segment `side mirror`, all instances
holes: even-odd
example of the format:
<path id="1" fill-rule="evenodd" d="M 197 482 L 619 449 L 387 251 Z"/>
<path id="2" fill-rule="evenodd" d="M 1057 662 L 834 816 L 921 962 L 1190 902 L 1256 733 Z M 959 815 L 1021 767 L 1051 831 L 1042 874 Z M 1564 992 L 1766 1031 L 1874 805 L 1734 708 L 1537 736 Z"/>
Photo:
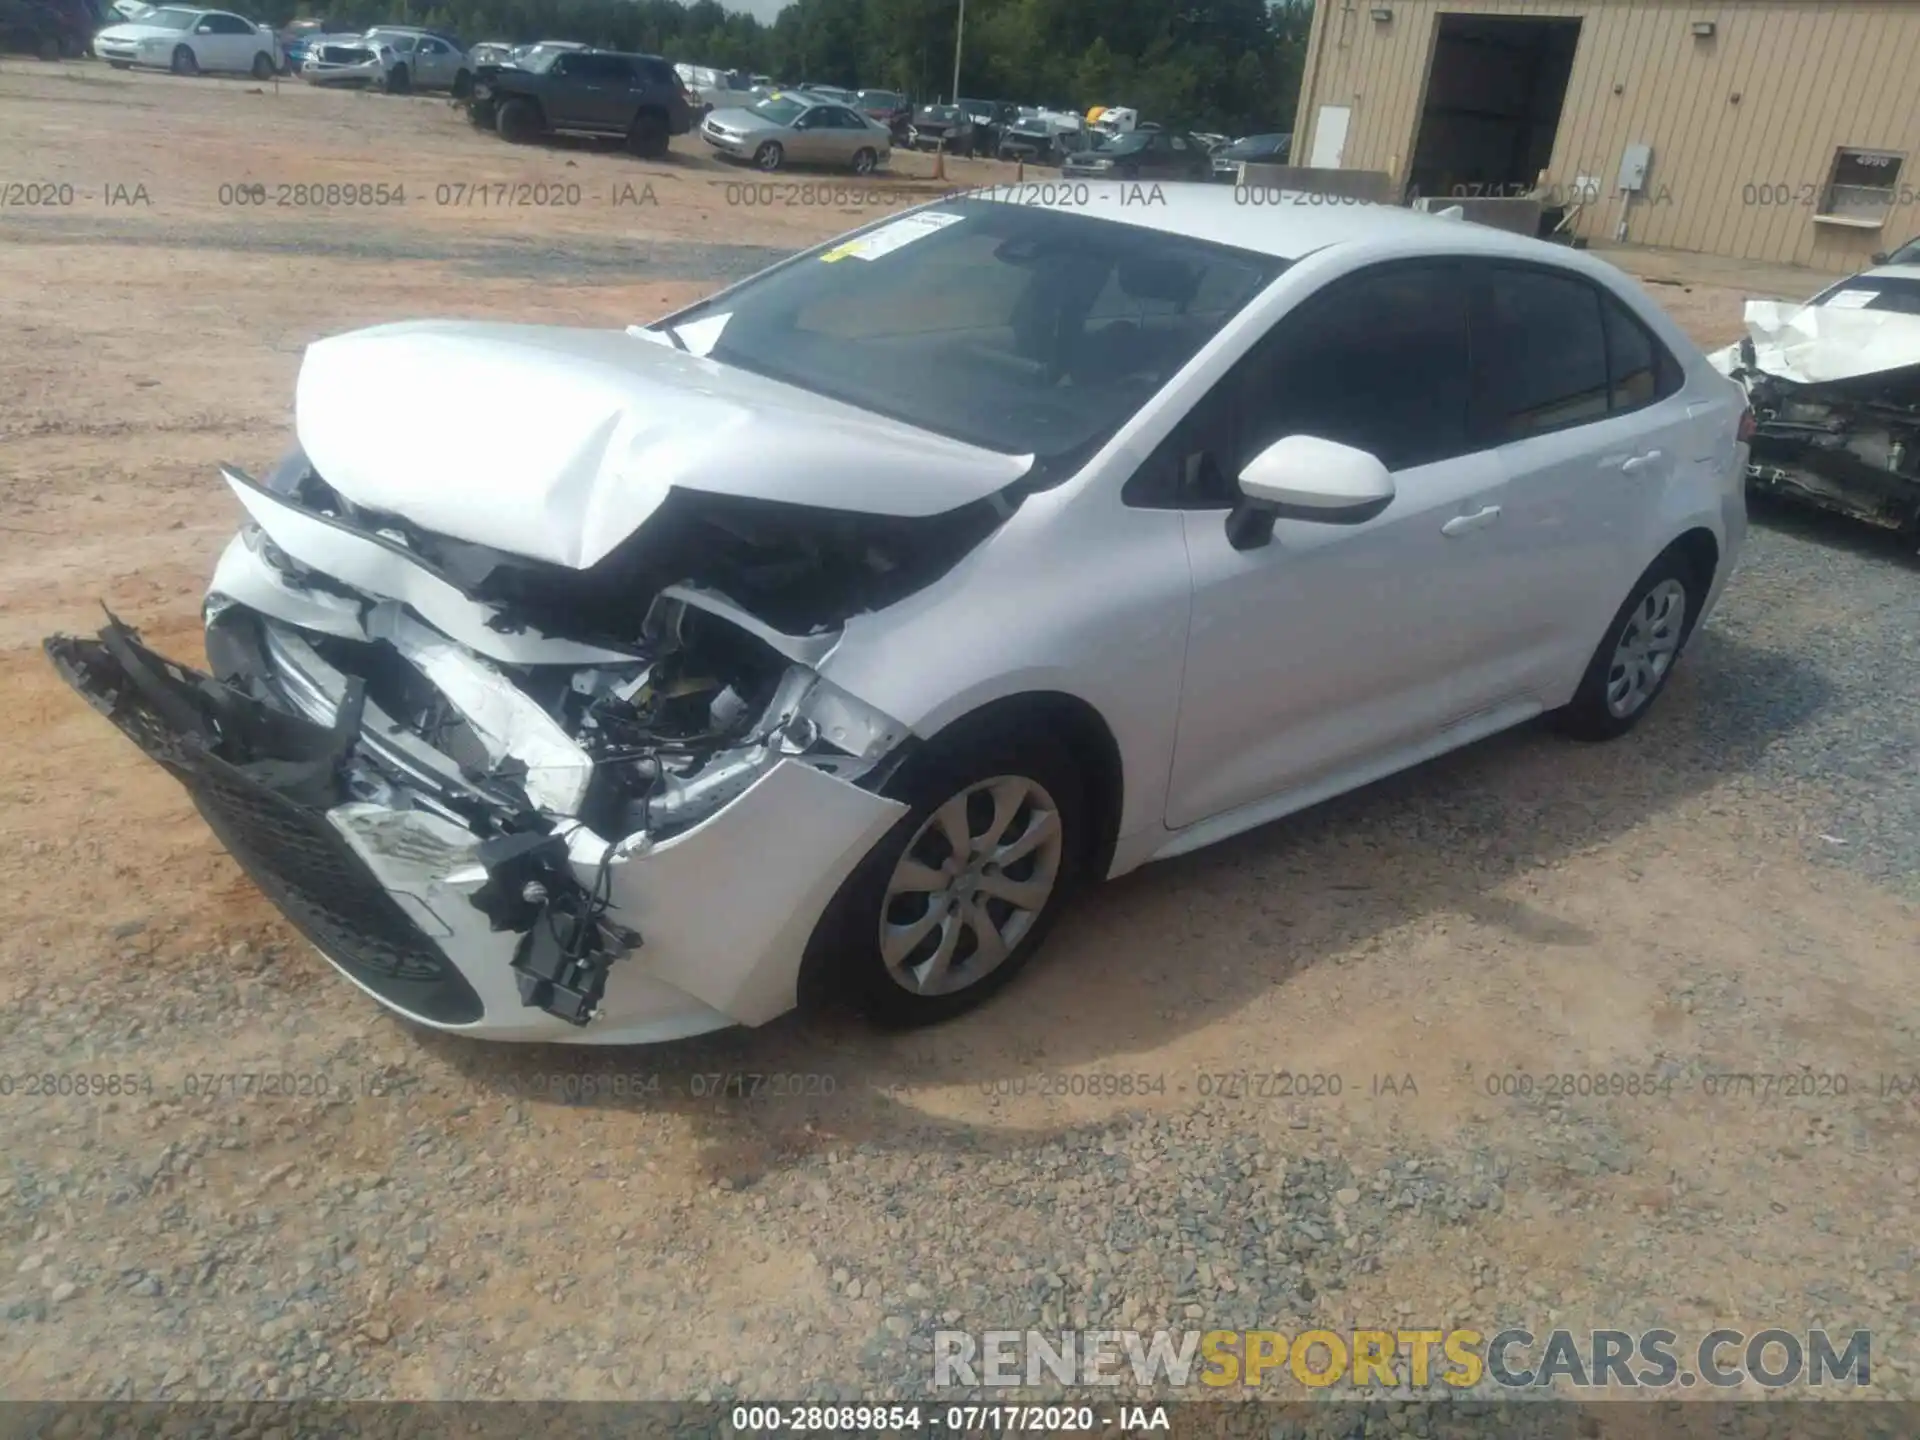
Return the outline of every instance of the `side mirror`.
<path id="1" fill-rule="evenodd" d="M 1275 521 L 1282 518 L 1328 524 L 1356 525 L 1376 517 L 1390 505 L 1396 493 L 1390 473 L 1376 456 L 1353 447 L 1310 435 L 1288 435 L 1264 449 L 1242 470 L 1238 482 L 1244 499 L 1229 513 L 1228 537 L 1235 549 L 1253 549 L 1270 542 Z"/>

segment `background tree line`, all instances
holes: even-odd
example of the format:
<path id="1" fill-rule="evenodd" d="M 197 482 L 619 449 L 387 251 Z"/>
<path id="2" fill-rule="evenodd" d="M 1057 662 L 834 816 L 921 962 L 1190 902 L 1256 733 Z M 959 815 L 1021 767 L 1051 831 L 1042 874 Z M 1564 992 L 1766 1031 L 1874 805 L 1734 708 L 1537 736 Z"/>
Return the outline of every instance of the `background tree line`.
<path id="1" fill-rule="evenodd" d="M 962 60 L 962 94 L 1083 110 L 1095 104 L 1126 104 L 1166 123 L 1237 134 L 1291 129 L 1313 0 L 968 0 Z M 344 0 L 322 13 L 338 28 L 357 28 L 379 22 L 429 24 L 473 41 L 563 39 L 664 55 L 673 60 L 750 70 L 786 81 L 899 89 L 921 102 L 949 98 L 958 0 L 793 0 L 770 25 L 707 0 Z M 279 0 L 277 20 L 295 19 L 297 0 Z"/>

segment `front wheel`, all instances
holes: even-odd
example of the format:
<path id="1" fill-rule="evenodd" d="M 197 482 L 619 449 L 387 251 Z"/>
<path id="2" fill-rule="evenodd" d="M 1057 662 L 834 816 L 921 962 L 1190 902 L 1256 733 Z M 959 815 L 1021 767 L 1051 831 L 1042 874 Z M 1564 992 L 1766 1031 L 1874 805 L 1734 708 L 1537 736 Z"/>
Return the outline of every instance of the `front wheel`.
<path id="1" fill-rule="evenodd" d="M 401 95 L 410 93 L 411 79 L 408 67 L 402 64 L 394 67 L 384 78 L 384 88 L 387 93 Z"/>
<path id="2" fill-rule="evenodd" d="M 638 158 L 649 159 L 662 159 L 669 153 L 670 133 L 666 117 L 651 111 L 637 114 L 629 127 L 627 145 L 630 152 Z"/>
<path id="3" fill-rule="evenodd" d="M 1574 738 L 1592 742 L 1618 738 L 1639 723 L 1669 679 L 1704 602 L 1706 586 L 1681 554 L 1669 551 L 1649 566 L 1617 613 L 1592 658 L 1572 701 L 1552 717 L 1558 729 Z"/>
<path id="4" fill-rule="evenodd" d="M 898 1028 L 937 1023 L 975 1007 L 1012 979 L 1038 949 L 1066 897 L 1081 880 L 1090 839 L 1085 778 L 1069 752 L 1049 735 L 991 726 L 943 740 L 909 761 L 887 790 L 911 809 L 851 874 L 820 921 L 809 949 L 810 994 L 847 1001 L 879 1025 Z"/>
<path id="5" fill-rule="evenodd" d="M 542 129 L 539 112 L 532 102 L 515 96 L 499 106 L 497 111 L 496 128 L 501 137 L 511 143 L 529 144 L 538 137 Z"/>
<path id="6" fill-rule="evenodd" d="M 753 162 L 756 168 L 765 172 L 773 172 L 779 170 L 784 162 L 783 148 L 778 142 L 768 141 L 759 146 L 754 155 Z"/>
<path id="7" fill-rule="evenodd" d="M 173 74 L 188 76 L 196 75 L 200 72 L 195 53 L 189 46 L 179 45 L 173 53 L 170 67 Z"/>
<path id="8" fill-rule="evenodd" d="M 877 153 L 871 148 L 862 147 L 852 156 L 852 172 L 863 176 L 873 173 L 878 163 Z"/>

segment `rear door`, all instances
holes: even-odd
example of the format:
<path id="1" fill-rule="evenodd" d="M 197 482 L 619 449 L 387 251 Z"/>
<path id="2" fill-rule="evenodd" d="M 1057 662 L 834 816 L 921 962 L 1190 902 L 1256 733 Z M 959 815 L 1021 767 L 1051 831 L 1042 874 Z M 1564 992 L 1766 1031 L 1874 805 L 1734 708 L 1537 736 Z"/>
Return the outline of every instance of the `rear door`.
<path id="1" fill-rule="evenodd" d="M 1688 415 L 1680 363 L 1604 286 L 1558 266 L 1503 262 L 1474 265 L 1473 335 L 1476 439 L 1499 454 L 1507 479 L 1502 525 L 1490 534 L 1490 558 L 1509 579 L 1516 607 L 1515 659 L 1529 688 L 1554 705 L 1570 694 L 1612 616 L 1655 551 L 1658 501 L 1681 467 L 1695 463 L 1693 433 L 1703 426 Z"/>
<path id="2" fill-rule="evenodd" d="M 196 49 L 202 65 L 207 68 L 231 71 L 249 69 L 256 50 L 265 48 L 264 38 L 257 35 L 251 23 L 236 15 L 223 12 L 211 12 L 201 23 Z"/>

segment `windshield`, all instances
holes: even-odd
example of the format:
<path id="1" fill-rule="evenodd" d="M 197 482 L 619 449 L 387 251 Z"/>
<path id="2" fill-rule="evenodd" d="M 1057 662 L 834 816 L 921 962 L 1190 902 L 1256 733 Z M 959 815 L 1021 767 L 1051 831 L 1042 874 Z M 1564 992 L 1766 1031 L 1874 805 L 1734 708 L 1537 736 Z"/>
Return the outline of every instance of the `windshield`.
<path id="1" fill-rule="evenodd" d="M 1048 459 L 1082 452 L 1110 436 L 1286 265 L 1282 260 L 1161 232 L 1040 207 L 993 202 L 977 196 L 890 220 L 810 257 L 788 264 L 660 327 L 698 354 L 945 435 L 1003 453 Z"/>
<path id="2" fill-rule="evenodd" d="M 958 118 L 960 112 L 955 107 L 942 105 L 930 105 L 923 108 L 919 113 L 922 118 L 937 120 L 952 120 Z"/>
<path id="3" fill-rule="evenodd" d="M 772 123 L 789 127 L 794 120 L 809 107 L 804 103 L 782 96 L 766 98 L 750 107 L 752 113 Z"/>
<path id="4" fill-rule="evenodd" d="M 1107 153 L 1121 155 L 1134 153 L 1146 149 L 1151 142 L 1152 133 L 1136 131 L 1107 139 L 1102 143 L 1096 143 L 1096 147 Z"/>
<path id="5" fill-rule="evenodd" d="M 168 8 L 158 8 L 139 15 L 137 24 L 172 30 L 188 30 L 200 19 L 200 12 Z"/>
<path id="6" fill-rule="evenodd" d="M 898 108 L 903 102 L 903 98 L 894 92 L 880 91 L 868 91 L 862 93 L 862 103 L 869 108 Z"/>
<path id="7" fill-rule="evenodd" d="M 1289 137 L 1277 135 L 1258 135 L 1245 137 L 1228 146 L 1225 153 L 1232 155 L 1259 154 L 1276 150 Z"/>
<path id="8" fill-rule="evenodd" d="M 1820 293 L 1809 303 L 1835 309 L 1864 309 L 1920 316 L 1920 281 L 1901 277 L 1871 276 L 1855 276 Z"/>

